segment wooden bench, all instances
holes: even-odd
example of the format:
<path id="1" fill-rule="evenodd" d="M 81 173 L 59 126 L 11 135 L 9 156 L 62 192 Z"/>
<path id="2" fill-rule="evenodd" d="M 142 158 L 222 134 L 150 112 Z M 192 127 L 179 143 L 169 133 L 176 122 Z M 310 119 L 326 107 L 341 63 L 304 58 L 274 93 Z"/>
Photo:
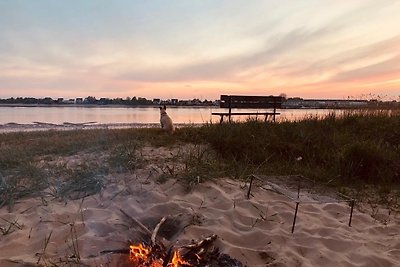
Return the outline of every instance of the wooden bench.
<path id="1" fill-rule="evenodd" d="M 261 115 L 265 116 L 264 121 L 267 121 L 268 117 L 272 117 L 275 123 L 275 116 L 281 114 L 277 112 L 276 113 L 276 109 L 281 107 L 283 101 L 283 97 L 277 96 L 250 96 L 228 95 L 220 95 L 220 108 L 229 108 L 228 112 L 212 112 L 212 115 L 216 115 L 220 116 L 220 123 L 222 123 L 224 117 L 228 117 L 228 121 L 231 122 L 231 117 L 234 115 Z M 232 108 L 249 109 L 273 109 L 273 111 L 265 112 L 232 112 Z"/>

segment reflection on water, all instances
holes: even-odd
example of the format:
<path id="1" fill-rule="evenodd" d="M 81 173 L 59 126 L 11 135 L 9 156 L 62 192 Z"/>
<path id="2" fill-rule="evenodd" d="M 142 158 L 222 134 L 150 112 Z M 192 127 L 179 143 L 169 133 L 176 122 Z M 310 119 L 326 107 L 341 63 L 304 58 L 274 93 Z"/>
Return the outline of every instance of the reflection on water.
<path id="1" fill-rule="evenodd" d="M 151 124 L 159 122 L 159 111 L 158 107 L 142 107 L 138 108 L 124 107 L 75 107 L 0 107 L 0 124 L 7 124 L 11 123 L 24 124 L 32 124 L 38 122 L 54 124 L 93 122 L 100 124 Z M 170 107 L 166 110 L 175 123 L 185 124 L 190 123 L 194 123 L 219 122 L 219 116 L 212 116 L 210 113 L 224 110 L 217 107 Z M 286 109 L 277 111 L 282 114 L 276 120 L 296 120 L 311 116 L 324 116 L 333 110 L 299 109 Z M 255 112 L 258 110 L 240 109 L 235 109 L 235 112 Z M 236 120 L 246 120 L 247 116 L 233 117 Z"/>

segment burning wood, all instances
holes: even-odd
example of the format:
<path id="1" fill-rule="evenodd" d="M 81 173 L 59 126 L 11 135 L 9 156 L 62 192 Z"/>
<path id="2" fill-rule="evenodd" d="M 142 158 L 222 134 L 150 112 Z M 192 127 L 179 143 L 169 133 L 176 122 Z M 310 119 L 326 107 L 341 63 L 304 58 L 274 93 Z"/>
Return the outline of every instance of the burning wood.
<path id="1" fill-rule="evenodd" d="M 213 242 L 217 239 L 217 235 L 212 235 L 194 243 L 175 248 L 171 247 L 167 253 L 156 245 L 151 247 L 148 247 L 142 244 L 136 245 L 131 245 L 130 258 L 134 267 L 187 267 L 210 266 L 239 267 L 244 266 L 239 262 L 229 257 L 228 255 L 220 253 L 218 249 L 214 248 L 210 251 L 210 248 Z"/>
<path id="2" fill-rule="evenodd" d="M 137 220 L 132 217 L 125 212 L 121 210 L 121 212 L 142 229 L 146 234 L 151 236 L 149 246 L 144 243 L 135 244 L 129 246 L 129 250 L 125 249 L 103 251 L 102 253 L 118 253 L 129 254 L 129 260 L 134 267 L 183 267 L 212 266 L 237 267 L 242 267 L 243 265 L 239 262 L 231 258 L 227 255 L 220 253 L 218 249 L 214 247 L 211 249 L 212 245 L 217 238 L 215 234 L 193 243 L 177 247 L 170 246 L 168 250 L 162 241 L 157 240 L 157 235 L 161 227 L 167 218 L 163 217 L 151 233 L 149 229 Z"/>
<path id="3" fill-rule="evenodd" d="M 135 267 L 178 267 L 195 266 L 197 265 L 192 265 L 189 261 L 184 259 L 180 254 L 178 250 L 174 250 L 171 258 L 171 253 L 165 253 L 165 250 L 161 250 L 160 248 L 156 246 L 148 247 L 142 244 L 137 245 L 130 245 L 130 259 Z"/>

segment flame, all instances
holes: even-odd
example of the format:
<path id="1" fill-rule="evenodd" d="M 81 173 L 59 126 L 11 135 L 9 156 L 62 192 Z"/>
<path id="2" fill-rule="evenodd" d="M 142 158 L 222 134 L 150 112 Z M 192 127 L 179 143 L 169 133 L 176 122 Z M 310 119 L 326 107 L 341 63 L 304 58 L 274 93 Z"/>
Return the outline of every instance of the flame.
<path id="1" fill-rule="evenodd" d="M 168 264 L 168 267 L 178 267 L 184 264 L 189 266 L 193 266 L 188 262 L 186 261 L 181 258 L 178 251 L 174 251 L 174 253 L 173 257 L 171 261 L 172 262 Z"/>
<path id="2" fill-rule="evenodd" d="M 130 245 L 130 256 L 132 259 L 136 259 L 147 260 L 148 256 L 150 253 L 150 249 L 147 248 L 141 244 L 137 245 Z"/>
<path id="3" fill-rule="evenodd" d="M 162 267 L 162 261 L 160 264 L 160 262 L 156 260 L 152 260 L 150 256 L 152 250 L 148 248 L 141 244 L 138 245 L 130 245 L 130 259 L 134 262 L 134 266 L 141 267 Z"/>
<path id="4" fill-rule="evenodd" d="M 136 245 L 130 245 L 130 258 L 133 263 L 135 267 L 163 267 L 163 259 L 154 259 L 154 255 L 152 255 L 151 249 L 147 247 L 142 244 Z M 178 251 L 175 251 L 171 260 L 167 265 L 167 267 L 181 267 L 182 265 L 189 266 L 193 266 L 188 262 L 186 261 L 180 256 Z"/>

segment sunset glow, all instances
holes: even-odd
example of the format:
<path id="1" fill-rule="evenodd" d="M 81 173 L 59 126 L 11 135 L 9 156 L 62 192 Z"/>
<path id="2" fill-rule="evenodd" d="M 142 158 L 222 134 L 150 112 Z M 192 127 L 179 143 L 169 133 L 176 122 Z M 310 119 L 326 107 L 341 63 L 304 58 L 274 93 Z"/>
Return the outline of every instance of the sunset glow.
<path id="1" fill-rule="evenodd" d="M 32 96 L 37 97 L 84 97 L 90 95 L 98 97 L 114 97 L 141 96 L 145 97 L 217 99 L 221 93 L 266 95 L 285 93 L 289 96 L 298 96 L 306 98 L 360 98 L 366 95 L 378 95 L 398 100 L 400 96 L 400 1 L 388 0 L 321 1 L 313 0 L 289 1 L 208 0 L 194 1 L 177 0 L 163 1 L 108 1 L 104 0 L 82 1 L 19 0 L 13 1 L 0 0 L 0 97 Z"/>

